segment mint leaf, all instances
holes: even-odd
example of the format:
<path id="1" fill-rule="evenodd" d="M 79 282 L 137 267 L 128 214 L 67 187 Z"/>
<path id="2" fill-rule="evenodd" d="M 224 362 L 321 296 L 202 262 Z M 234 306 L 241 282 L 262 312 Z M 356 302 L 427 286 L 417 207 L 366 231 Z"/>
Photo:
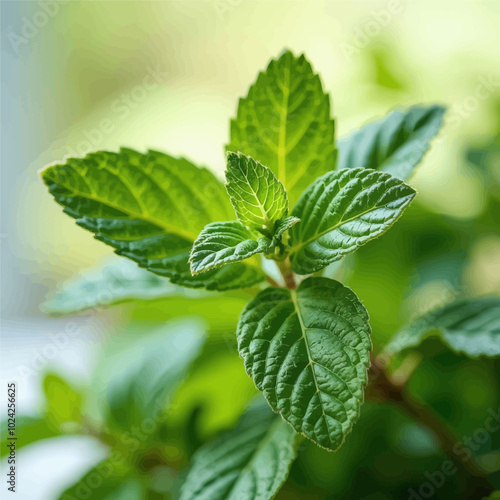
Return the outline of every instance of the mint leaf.
<path id="1" fill-rule="evenodd" d="M 260 73 L 255 83 L 250 87 L 247 97 L 240 100 L 236 118 L 231 121 L 230 142 L 226 149 L 232 151 L 240 151 L 257 159 L 272 170 L 285 186 L 291 205 L 295 203 L 304 189 L 317 177 L 335 168 L 336 153 L 334 120 L 330 119 L 330 107 L 329 96 L 324 93 L 318 75 L 314 74 L 310 65 L 303 55 L 297 58 L 290 51 L 286 51 L 276 60 L 272 60 L 266 70 Z"/>
<path id="2" fill-rule="evenodd" d="M 295 290 L 269 288 L 262 291 L 247 305 L 242 313 L 237 330 L 238 348 L 247 372 L 264 395 L 273 409 L 279 412 L 296 430 L 326 449 L 334 450 L 339 447 L 359 415 L 360 404 L 363 399 L 363 388 L 366 383 L 371 343 L 367 312 L 354 293 L 336 281 L 325 278 L 308 278 Z"/>
<path id="3" fill-rule="evenodd" d="M 274 230 L 274 225 L 276 221 L 286 216 L 288 212 L 288 202 L 287 195 L 282 183 L 278 181 L 272 171 L 252 158 L 239 153 L 228 152 L 227 157 L 226 188 L 238 220 L 244 225 L 257 230 L 272 237 Z"/>
<path id="4" fill-rule="evenodd" d="M 291 427 L 269 409 L 268 405 L 264 403 L 252 407 L 244 414 L 235 428 L 214 441 L 209 443 L 195 453 L 192 465 L 181 491 L 180 500 L 199 500 L 203 499 L 218 500 L 234 499 L 243 500 L 268 500 L 274 497 L 288 475 L 289 469 L 295 457 L 298 437 Z"/>
<path id="5" fill-rule="evenodd" d="M 226 222 L 217 222 L 207 225 L 200 234 L 194 244 L 191 253 L 190 261 L 191 265 L 191 271 L 193 275 L 231 263 L 246 259 L 257 253 L 263 252 L 267 250 L 271 242 L 255 232 L 248 229 L 239 222 L 235 221 L 230 221 Z"/>
<path id="6" fill-rule="evenodd" d="M 384 171 L 402 180 L 406 180 L 411 174 L 415 166 L 419 163 L 430 146 L 430 141 L 438 132 L 442 124 L 445 108 L 438 106 L 423 107 L 418 106 L 405 110 L 398 110 L 391 113 L 381 120 L 364 126 L 345 140 L 339 143 L 339 169 L 361 167 Z"/>
<path id="7" fill-rule="evenodd" d="M 415 191 L 401 181 L 385 173 L 359 168 L 330 172 L 318 179 L 306 190 L 291 213 L 302 221 L 290 230 L 293 244 L 290 257 L 293 270 L 300 274 L 309 274 L 317 271 L 384 233 L 400 216 L 415 196 Z"/>
<path id="8" fill-rule="evenodd" d="M 286 231 L 299 222 L 301 222 L 299 218 L 293 216 L 289 216 L 277 222 L 275 226 L 275 230 L 272 242 L 276 246 L 282 239 L 282 237 Z"/>
<path id="9" fill-rule="evenodd" d="M 388 352 L 396 353 L 416 347 L 429 337 L 436 337 L 440 339 L 455 352 L 462 353 L 474 358 L 479 356 L 492 357 L 500 356 L 500 297 L 485 297 L 478 299 L 469 299 L 456 301 L 441 308 L 424 315 L 412 324 L 403 328 L 397 332 L 386 348 Z"/>
<path id="10" fill-rule="evenodd" d="M 234 268 L 205 274 L 203 278 L 191 276 L 188 259 L 192 244 L 205 225 L 216 220 L 232 219 L 231 206 L 224 191 L 224 186 L 208 170 L 198 168 L 184 159 L 176 159 L 164 154 L 152 151 L 144 155 L 128 149 L 121 149 L 119 153 L 102 152 L 90 154 L 82 159 L 68 159 L 65 164 L 50 166 L 42 172 L 42 178 L 57 202 L 64 207 L 67 214 L 75 218 L 79 225 L 94 233 L 95 238 L 113 247 L 117 254 L 134 260 L 140 266 L 183 286 L 221 290 L 249 286 L 266 278 L 260 270 L 245 264 L 236 264 Z"/>
<path id="11" fill-rule="evenodd" d="M 210 295 L 204 291 L 185 288 L 172 284 L 168 280 L 138 267 L 135 263 L 123 258 L 106 259 L 105 263 L 80 273 L 62 284 L 41 306 L 42 312 L 52 315 L 65 315 L 93 308 L 99 308 L 136 300 L 150 300 L 174 296 L 180 297 L 201 298 Z"/>
<path id="12" fill-rule="evenodd" d="M 104 460 L 89 470 L 75 483 L 66 489 L 58 498 L 58 500 L 73 500 L 86 496 L 91 493 L 92 500 L 138 500 L 142 498 L 146 495 L 146 487 L 137 479 L 133 477 L 133 472 L 115 456 Z"/>

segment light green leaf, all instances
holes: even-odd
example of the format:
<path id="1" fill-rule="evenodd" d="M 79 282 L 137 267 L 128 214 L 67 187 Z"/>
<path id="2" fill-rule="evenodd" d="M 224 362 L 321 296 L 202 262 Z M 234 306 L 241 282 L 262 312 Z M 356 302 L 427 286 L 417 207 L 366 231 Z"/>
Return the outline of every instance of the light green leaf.
<path id="1" fill-rule="evenodd" d="M 220 267 L 226 264 L 243 260 L 248 258 L 255 254 L 267 251 L 271 243 L 267 238 L 263 238 L 260 234 L 248 229 L 237 221 L 230 221 L 226 222 L 216 222 L 207 225 L 200 234 L 194 243 L 191 253 L 190 261 L 192 274 L 204 273 L 208 270 Z"/>
<path id="2" fill-rule="evenodd" d="M 15 418 L 15 432 L 14 437 L 16 437 L 15 446 L 17 450 L 32 443 L 62 435 L 62 433 L 59 427 L 57 429 L 44 417 L 38 417 L 23 415 L 17 415 Z M 7 420 L 1 421 L 1 435 L 2 435 L 0 451 L 0 457 L 3 457 L 10 452 L 8 445 L 11 441 L 8 431 L 9 429 Z"/>
<path id="3" fill-rule="evenodd" d="M 442 124 L 445 108 L 438 106 L 423 107 L 417 106 L 404 110 L 398 110 L 391 113 L 381 120 L 364 126 L 345 140 L 339 143 L 339 169 L 350 168 L 368 168 L 386 172 L 402 180 L 407 179 L 411 174 L 415 166 L 419 163 L 430 146 L 430 141 L 438 132 Z"/>
<path id="4" fill-rule="evenodd" d="M 247 287 L 266 278 L 259 269 L 239 263 L 230 268 L 205 274 L 202 278 L 191 276 L 188 259 L 193 241 L 207 223 L 218 220 L 232 219 L 231 207 L 223 186 L 208 170 L 198 168 L 184 159 L 176 159 L 164 154 L 152 151 L 144 155 L 128 149 L 121 149 L 119 153 L 100 152 L 91 154 L 82 159 L 68 159 L 66 163 L 50 166 L 42 172 L 42 177 L 57 202 L 65 207 L 65 212 L 76 219 L 79 225 L 94 233 L 95 238 L 112 246 L 118 254 L 132 259 L 142 267 L 162 276 L 168 277 L 172 282 L 189 287 L 222 290 Z"/>
<path id="5" fill-rule="evenodd" d="M 494 357 L 500 356 L 500 297 L 484 297 L 477 299 L 469 299 L 457 301 L 424 315 L 411 325 L 404 328 L 397 332 L 386 348 L 390 352 L 395 353 L 419 346 L 424 340 L 430 337 L 438 337 L 455 352 L 462 353 L 474 358 L 479 356 Z"/>
<path id="6" fill-rule="evenodd" d="M 245 362 L 245 368 L 272 407 L 291 423 L 294 429 L 328 450 L 336 450 L 343 442 L 345 437 L 358 417 L 363 395 L 363 388 L 366 383 L 371 343 L 367 312 L 355 294 L 338 282 L 325 278 L 308 278 L 295 290 L 269 288 L 262 291 L 243 310 L 237 330 L 238 349 Z"/>
<path id="7" fill-rule="evenodd" d="M 297 58 L 290 51 L 286 51 L 276 60 L 272 60 L 266 70 L 260 73 L 255 83 L 250 87 L 247 97 L 240 100 L 236 118 L 231 121 L 230 142 L 226 149 L 232 151 L 240 151 L 257 159 L 272 170 L 285 186 L 292 207 L 306 187 L 317 177 L 335 168 L 336 153 L 334 120 L 330 119 L 330 107 L 329 96 L 324 93 L 318 75 L 314 74 L 310 65 L 303 55 Z"/>
<path id="8" fill-rule="evenodd" d="M 400 217 L 415 195 L 415 191 L 401 181 L 385 173 L 359 168 L 330 172 L 317 180 L 306 190 L 291 214 L 298 217 L 302 220 L 290 230 L 293 244 L 290 257 L 293 270 L 300 274 L 308 274 L 320 270 L 348 253 L 355 251 L 358 247 L 381 235 Z"/>
<path id="9" fill-rule="evenodd" d="M 268 500 L 274 497 L 285 480 L 295 456 L 298 437 L 291 427 L 269 409 L 266 403 L 257 405 L 248 410 L 234 429 L 200 449 L 194 456 L 192 466 L 181 491 L 180 500 Z"/>
<path id="10" fill-rule="evenodd" d="M 494 491 L 488 496 L 486 500 L 500 500 L 500 490 L 496 491 Z"/>
<path id="11" fill-rule="evenodd" d="M 82 395 L 78 392 L 65 381 L 55 374 L 50 373 L 45 376 L 43 383 L 44 392 L 47 400 L 47 421 L 58 430 L 62 424 L 68 422 L 80 422 L 82 417 Z"/>
<path id="12" fill-rule="evenodd" d="M 65 283 L 45 302 L 40 306 L 44 313 L 54 315 L 65 315 L 93 308 L 105 307 L 134 300 L 149 300 L 174 296 L 178 297 L 201 298 L 211 295 L 208 292 L 180 287 L 171 283 L 166 279 L 138 267 L 135 263 L 123 258 L 112 258 L 97 267 L 81 273 Z"/>
<path id="13" fill-rule="evenodd" d="M 103 357 L 105 361 L 98 373 L 94 392 L 101 395 L 99 409 L 103 419 L 113 429 L 129 430 L 133 425 L 142 425 L 146 418 L 157 420 L 173 397 L 177 388 L 185 377 L 192 364 L 199 354 L 204 340 L 204 326 L 198 322 L 185 320 L 170 322 L 150 332 L 144 331 L 144 326 L 134 328 L 122 333 L 109 342 Z"/>
<path id="14" fill-rule="evenodd" d="M 288 211 L 288 200 L 286 192 L 282 183 L 278 181 L 271 170 L 252 158 L 240 153 L 227 152 L 226 188 L 238 220 L 244 225 L 257 230 L 270 237 L 273 235 L 275 222 L 287 215 Z"/>

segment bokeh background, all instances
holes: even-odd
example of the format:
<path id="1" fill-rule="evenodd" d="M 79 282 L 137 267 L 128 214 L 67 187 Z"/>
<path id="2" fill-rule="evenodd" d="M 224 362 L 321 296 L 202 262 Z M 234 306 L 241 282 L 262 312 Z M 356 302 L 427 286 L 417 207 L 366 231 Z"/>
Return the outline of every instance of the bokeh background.
<path id="1" fill-rule="evenodd" d="M 194 373 L 190 387 L 180 395 L 172 425 L 182 427 L 189 418 L 198 444 L 233 425 L 254 391 L 234 348 L 234 325 L 247 296 L 237 294 L 221 302 L 215 294 L 131 302 L 112 308 L 100 307 L 71 318 L 46 316 L 40 306 L 66 281 L 113 259 L 111 250 L 75 225 L 49 197 L 37 173 L 47 164 L 95 150 L 127 146 L 141 151 L 150 148 L 185 157 L 222 175 L 224 168 L 224 145 L 229 139 L 229 119 L 235 115 L 237 103 L 262 69 L 285 48 L 306 54 L 331 96 L 338 138 L 395 108 L 421 103 L 446 105 L 448 110 L 442 131 L 409 182 L 419 191 L 418 199 L 389 233 L 368 245 L 334 271 L 356 291 L 370 312 L 376 351 L 380 349 L 402 323 L 456 298 L 500 293 L 500 2 L 492 1 L 212 1 L 66 1 L 42 2 L 1 0 L 2 140 L 1 162 L 2 381 L 18 381 L 20 412 L 35 415 L 44 405 L 42 382 L 47 372 L 56 373 L 83 391 L 92 392 L 94 374 L 112 337 L 125 331 L 145 334 L 186 313 L 190 322 L 176 328 L 200 329 L 210 338 L 211 362 Z M 327 454 L 312 445 L 303 449 L 280 498 L 407 498 L 409 486 L 417 485 L 444 460 L 432 433 L 390 408 L 367 407 L 360 422 L 339 454 Z M 412 379 L 412 391 L 435 409 L 460 436 L 481 426 L 489 408 L 498 408 L 499 363 L 471 360 L 437 350 L 421 361 Z M 53 500 L 107 452 L 105 447 L 89 436 L 43 440 L 21 450 L 18 498 Z M 83 331 L 49 356 L 40 354 L 72 321 Z M 486 456 L 492 471 L 500 469 L 500 459 L 493 451 L 500 438 L 494 436 L 477 454 Z M 168 451 L 181 466 L 189 457 L 190 449 L 174 443 Z M 462 478 L 454 477 L 445 487 L 438 498 L 454 498 Z M 149 74 L 156 84 L 145 90 L 144 80 Z"/>

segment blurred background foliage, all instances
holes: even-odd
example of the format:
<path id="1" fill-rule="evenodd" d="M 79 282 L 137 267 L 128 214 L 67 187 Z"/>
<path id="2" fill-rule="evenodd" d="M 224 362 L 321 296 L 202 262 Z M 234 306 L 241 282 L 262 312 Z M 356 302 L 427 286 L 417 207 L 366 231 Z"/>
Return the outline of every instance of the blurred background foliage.
<path id="1" fill-rule="evenodd" d="M 128 146 L 138 150 L 152 148 L 188 158 L 221 174 L 224 169 L 223 148 L 238 101 L 263 67 L 285 47 L 307 55 L 331 96 L 338 138 L 394 108 L 421 103 L 448 106 L 443 129 L 409 183 L 418 190 L 417 199 L 391 231 L 327 271 L 355 290 L 370 312 L 375 352 L 379 352 L 400 326 L 428 311 L 458 298 L 500 293 L 500 45 L 498 38 L 500 3 L 492 1 L 424 2 L 401 0 L 395 14 L 388 12 L 390 2 L 287 1 L 93 2 L 75 0 L 60 4 L 57 12 L 24 43 L 14 43 L 12 33 L 22 37 L 24 25 L 42 9 L 39 2 L 2 1 L 2 380 L 17 380 L 23 429 L 19 483 L 21 498 L 54 499 L 94 467 L 109 470 L 101 498 L 163 498 L 179 484 L 178 476 L 195 449 L 225 429 L 232 428 L 256 392 L 237 354 L 234 332 L 239 313 L 249 297 L 245 292 L 226 294 L 181 290 L 112 256 L 112 252 L 74 224 L 48 196 L 36 172 L 45 165 L 72 154 Z M 332 455 L 307 442 L 303 444 L 279 499 L 407 499 L 446 459 L 431 431 L 390 404 L 365 404 L 361 419 L 340 450 Z M 437 412 L 459 441 L 483 426 L 489 410 L 499 411 L 499 362 L 456 355 L 429 340 L 418 355 L 409 385 L 412 394 Z M 500 432 L 471 452 L 489 473 L 492 484 L 500 490 Z M 455 473 L 438 492 L 439 498 L 460 498 L 468 479 Z M 150 417 L 158 401 L 163 412 L 145 436 L 129 436 L 130 428 Z M 138 90 L 147 74 L 156 74 L 158 85 L 144 93 Z M 161 373 L 173 383 L 150 387 Z M 178 356 L 179 363 L 168 364 L 169 354 Z M 111 119 L 112 127 L 102 127 L 103 118 Z M 63 315 L 79 309 L 75 319 Z"/>

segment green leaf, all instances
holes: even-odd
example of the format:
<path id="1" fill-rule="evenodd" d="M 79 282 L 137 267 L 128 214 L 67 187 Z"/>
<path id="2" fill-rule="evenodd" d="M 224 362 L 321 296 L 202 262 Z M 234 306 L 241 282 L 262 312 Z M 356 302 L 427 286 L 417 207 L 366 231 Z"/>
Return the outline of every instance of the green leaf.
<path id="1" fill-rule="evenodd" d="M 63 424 L 67 422 L 80 422 L 82 417 L 82 395 L 76 391 L 65 381 L 55 374 L 50 373 L 45 376 L 43 383 L 44 391 L 47 401 L 47 420 L 57 429 Z"/>
<path id="2" fill-rule="evenodd" d="M 202 273 L 208 270 L 220 267 L 226 264 L 243 260 L 248 258 L 255 254 L 267 251 L 271 243 L 267 238 L 263 238 L 260 234 L 248 229 L 239 222 L 235 221 L 219 222 L 208 224 L 200 234 L 194 243 L 191 253 L 190 261 L 192 274 Z"/>
<path id="3" fill-rule="evenodd" d="M 77 276 L 66 282 L 46 301 L 41 306 L 42 311 L 51 315 L 65 315 L 93 308 L 99 308 L 136 300 L 150 300 L 175 296 L 179 297 L 202 298 L 210 295 L 205 291 L 185 288 L 172 284 L 166 279 L 138 267 L 135 263 L 123 258 L 106 259 L 104 263 L 87 271 L 83 271 Z"/>
<path id="4" fill-rule="evenodd" d="M 231 121 L 230 142 L 226 149 L 232 151 L 240 151 L 257 159 L 265 165 L 270 167 L 286 188 L 290 202 L 293 206 L 303 190 L 317 177 L 335 168 L 336 153 L 334 120 L 330 119 L 330 107 L 329 96 L 323 92 L 320 79 L 312 70 L 311 66 L 302 54 L 298 59 L 290 51 L 286 51 L 276 60 L 272 60 L 266 70 L 260 73 L 255 83 L 250 87 L 247 97 L 240 100 L 236 118 Z"/>
<path id="5" fill-rule="evenodd" d="M 479 356 L 494 357 L 500 356 L 500 297 L 485 297 L 478 299 L 469 299 L 456 301 L 421 317 L 411 325 L 404 328 L 397 332 L 385 349 L 390 352 L 395 353 L 419 346 L 424 340 L 430 337 L 438 337 L 455 352 L 462 353 L 474 358 Z"/>
<path id="6" fill-rule="evenodd" d="M 222 290 L 250 286 L 266 278 L 259 269 L 239 263 L 230 268 L 205 274 L 202 278 L 191 276 L 188 259 L 192 244 L 205 225 L 213 221 L 232 219 L 231 206 L 222 185 L 208 170 L 198 168 L 184 159 L 176 159 L 164 154 L 152 151 L 144 155 L 128 149 L 121 149 L 119 153 L 100 152 L 91 154 L 82 159 L 68 159 L 66 163 L 50 166 L 42 172 L 42 177 L 57 202 L 65 207 L 65 212 L 76 219 L 79 225 L 94 233 L 95 238 L 115 248 L 116 253 L 129 258 L 150 271 L 169 278 L 173 283 L 189 287 Z"/>
<path id="7" fill-rule="evenodd" d="M 101 462 L 91 469 L 74 484 L 67 488 L 58 498 L 60 500 L 75 500 L 83 498 L 92 498 L 92 500 L 140 500 L 145 498 L 145 487 L 136 479 L 131 477 L 133 473 L 117 459 L 110 458 Z"/>
<path id="8" fill-rule="evenodd" d="M 192 466 L 181 491 L 180 500 L 268 500 L 274 497 L 285 480 L 295 456 L 298 437 L 291 427 L 271 411 L 266 403 L 253 406 L 247 411 L 234 429 L 200 449 L 194 456 Z"/>
<path id="9" fill-rule="evenodd" d="M 59 436 L 62 434 L 59 428 L 56 428 L 43 417 L 38 417 L 23 415 L 19 415 L 15 417 L 15 431 L 16 443 L 15 445 L 17 450 L 34 442 Z M 0 451 L 0 457 L 7 455 L 10 451 L 7 445 L 10 441 L 8 433 L 8 421 L 4 420 L 1 424 L 2 437 Z"/>
<path id="10" fill-rule="evenodd" d="M 307 189 L 293 210 L 292 215 L 299 217 L 302 221 L 291 229 L 291 235 L 293 244 L 290 257 L 293 270 L 300 274 L 308 274 L 318 271 L 345 255 L 354 251 L 360 246 L 381 235 L 400 217 L 415 195 L 415 191 L 401 181 L 385 173 L 359 168 L 330 172 L 320 178 Z"/>
<path id="11" fill-rule="evenodd" d="M 275 222 L 287 215 L 288 211 L 288 199 L 284 186 L 275 176 L 271 170 L 252 158 L 240 153 L 227 152 L 226 188 L 238 220 L 244 225 L 270 236 L 273 235 Z"/>
<path id="12" fill-rule="evenodd" d="M 185 377 L 193 362 L 199 354 L 204 340 L 204 326 L 198 322 L 183 320 L 168 323 L 149 333 L 144 331 L 144 326 L 131 329 L 121 334 L 108 343 L 106 352 L 103 357 L 105 362 L 96 378 L 98 386 L 94 389 L 95 393 L 102 395 L 99 407 L 103 419 L 114 429 L 128 430 L 134 425 L 141 425 L 147 419 L 157 419 L 173 397 L 176 389 Z"/>
<path id="13" fill-rule="evenodd" d="M 360 405 L 363 399 L 363 388 L 366 383 L 371 343 L 367 312 L 355 294 L 338 282 L 325 278 L 308 278 L 295 290 L 269 288 L 262 291 L 243 310 L 237 330 L 238 349 L 244 360 L 246 370 L 273 408 L 299 432 L 328 450 L 337 450 L 359 415 Z"/>
<path id="14" fill-rule="evenodd" d="M 276 223 L 275 230 L 272 242 L 274 246 L 280 242 L 281 242 L 283 236 L 286 231 L 299 222 L 301 221 L 298 217 L 290 216 L 280 220 Z"/>
<path id="15" fill-rule="evenodd" d="M 411 174 L 415 166 L 419 163 L 430 146 L 430 141 L 438 132 L 442 124 L 445 108 L 438 106 L 423 107 L 418 106 L 403 110 L 398 110 L 391 113 L 381 120 L 366 125 L 339 144 L 339 169 L 350 168 L 368 168 L 386 172 L 402 180 L 406 180 Z"/>
<path id="16" fill-rule="evenodd" d="M 494 491 L 488 496 L 486 500 L 500 500 L 500 490 L 496 491 Z"/>

